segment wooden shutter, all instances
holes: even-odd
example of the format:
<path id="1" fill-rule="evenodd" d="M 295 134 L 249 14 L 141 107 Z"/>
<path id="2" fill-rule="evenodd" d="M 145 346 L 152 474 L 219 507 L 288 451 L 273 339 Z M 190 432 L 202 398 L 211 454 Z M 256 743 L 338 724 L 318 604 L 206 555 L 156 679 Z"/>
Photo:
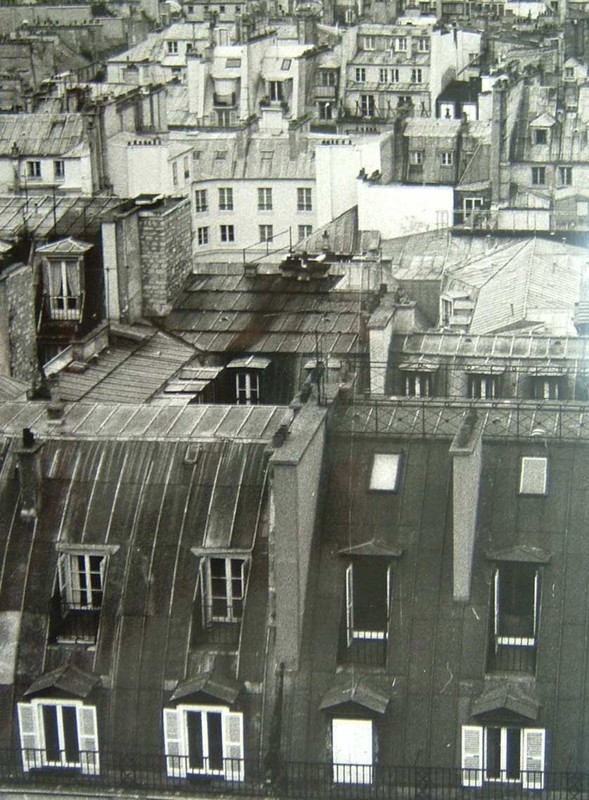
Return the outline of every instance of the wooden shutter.
<path id="1" fill-rule="evenodd" d="M 243 781 L 244 777 L 243 727 L 243 713 L 238 713 L 229 712 L 223 714 L 222 720 L 223 728 L 223 749 L 224 769 L 225 779 L 231 781 Z"/>
<path id="2" fill-rule="evenodd" d="M 79 744 L 81 768 L 83 774 L 98 775 L 100 771 L 96 708 L 93 706 L 77 706 L 77 713 L 78 736 Z"/>
<path id="3" fill-rule="evenodd" d="M 499 621 L 500 619 L 500 572 L 498 568 L 494 572 L 494 606 L 493 610 L 494 616 L 494 633 L 495 637 L 499 637 L 500 629 Z"/>
<path id="4" fill-rule="evenodd" d="M 72 602 L 71 579 L 71 569 L 70 556 L 66 553 L 59 554 L 58 563 L 58 578 L 60 597 L 63 602 Z"/>
<path id="5" fill-rule="evenodd" d="M 483 780 L 483 728 L 478 726 L 462 726 L 462 785 L 470 787 L 478 787 L 482 786 Z"/>
<path id="6" fill-rule="evenodd" d="M 522 761 L 522 786 L 526 789 L 543 789 L 544 785 L 545 736 L 545 729 L 523 729 L 523 736 Z"/>
<path id="7" fill-rule="evenodd" d="M 346 569 L 346 620 L 347 642 L 348 647 L 352 645 L 353 637 L 354 621 L 353 604 L 354 600 L 353 595 L 353 565 L 351 562 Z"/>
<path id="8" fill-rule="evenodd" d="M 183 726 L 184 722 L 182 712 L 175 709 L 163 709 L 164 733 L 167 774 L 172 777 L 186 777 L 187 771 L 187 750 L 184 743 Z"/>
<path id="9" fill-rule="evenodd" d="M 391 610 L 392 588 L 392 566 L 389 564 L 387 568 L 386 577 L 386 602 L 387 606 L 386 611 L 387 628 L 386 633 L 388 637 L 388 635 L 390 616 Z"/>
<path id="10" fill-rule="evenodd" d="M 31 769 L 44 766 L 45 760 L 45 754 L 38 724 L 37 706 L 27 703 L 19 703 L 17 707 L 18 712 L 19 728 L 23 769 L 26 773 Z"/>
<path id="11" fill-rule="evenodd" d="M 533 636 L 535 640 L 538 633 L 538 616 L 539 612 L 540 590 L 540 574 L 537 569 L 534 576 L 534 595 L 533 602 L 534 606 L 533 611 Z"/>

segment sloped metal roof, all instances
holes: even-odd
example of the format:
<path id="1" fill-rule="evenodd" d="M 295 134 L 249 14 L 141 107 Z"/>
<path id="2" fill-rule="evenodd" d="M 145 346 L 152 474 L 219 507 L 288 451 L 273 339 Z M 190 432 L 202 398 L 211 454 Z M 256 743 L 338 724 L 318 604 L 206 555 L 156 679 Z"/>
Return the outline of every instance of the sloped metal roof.
<path id="1" fill-rule="evenodd" d="M 62 114 L 21 113 L 17 114 L 0 114 L 0 156 L 10 157 L 23 156 L 50 156 L 67 155 L 75 146 L 81 145 L 88 150 L 82 114 Z"/>
<path id="2" fill-rule="evenodd" d="M 97 676 L 89 674 L 70 663 L 43 675 L 32 683 L 32 684 L 24 693 L 25 696 L 39 694 L 50 689 L 57 689 L 72 695 L 83 698 L 87 697 L 90 692 L 99 684 L 100 680 Z"/>

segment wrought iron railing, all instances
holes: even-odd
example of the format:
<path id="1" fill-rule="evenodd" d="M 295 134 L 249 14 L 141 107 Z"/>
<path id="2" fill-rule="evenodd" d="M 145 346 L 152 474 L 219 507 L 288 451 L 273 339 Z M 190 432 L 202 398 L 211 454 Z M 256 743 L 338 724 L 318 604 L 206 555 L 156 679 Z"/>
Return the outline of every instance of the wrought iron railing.
<path id="1" fill-rule="evenodd" d="M 17 749 L 0 750 L 0 787 L 42 791 L 58 788 L 62 796 L 72 792 L 156 792 L 172 796 L 202 796 L 238 794 L 253 797 L 340 798 L 350 800 L 451 800 L 476 797 L 492 800 L 544 797 L 562 800 L 586 800 L 589 796 L 589 773 L 575 772 L 510 771 L 506 772 L 470 768 L 398 767 L 377 764 L 344 764 L 285 762 L 269 764 L 251 760 L 226 759 L 220 768 L 207 773 L 191 767 L 189 757 L 175 756 L 172 762 L 163 752 L 141 753 L 118 751 L 80 753 L 80 763 L 57 766 L 54 753 L 49 765 L 44 751 L 27 751 L 27 758 Z M 94 765 L 92 770 L 84 770 L 83 765 L 89 763 Z"/>
<path id="2" fill-rule="evenodd" d="M 51 643 L 67 643 L 92 644 L 96 642 L 100 617 L 100 608 L 91 608 L 62 600 L 59 595 L 55 595 L 50 602 L 49 613 L 50 624 L 49 629 L 49 639 Z"/>

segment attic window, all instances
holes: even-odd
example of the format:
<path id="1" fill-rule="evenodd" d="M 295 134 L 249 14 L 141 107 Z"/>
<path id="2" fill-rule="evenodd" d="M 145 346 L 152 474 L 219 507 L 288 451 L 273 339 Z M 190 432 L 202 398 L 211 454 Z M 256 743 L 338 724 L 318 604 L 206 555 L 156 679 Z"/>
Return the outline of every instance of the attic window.
<path id="1" fill-rule="evenodd" d="M 534 131 L 534 143 L 537 145 L 543 145 L 547 144 L 548 137 L 547 134 L 547 129 L 543 128 L 539 128 Z"/>
<path id="2" fill-rule="evenodd" d="M 184 463 L 193 465 L 197 462 L 200 450 L 200 446 L 190 444 L 186 446 L 184 458 Z"/>
<path id="3" fill-rule="evenodd" d="M 225 64 L 226 68 L 240 68 L 241 66 L 241 58 L 237 58 L 233 57 L 231 58 L 227 58 Z"/>
<path id="4" fill-rule="evenodd" d="M 521 468 L 519 494 L 527 495 L 545 495 L 547 491 L 547 458 L 543 457 L 523 457 L 521 463 Z"/>
<path id="5" fill-rule="evenodd" d="M 282 70 L 287 72 L 290 68 L 291 64 L 291 60 L 290 58 L 286 58 L 282 60 L 281 69 Z"/>
<path id="6" fill-rule="evenodd" d="M 215 154 L 215 160 L 225 160 L 227 155 L 227 151 L 225 150 L 221 150 L 223 151 L 216 151 Z"/>
<path id="7" fill-rule="evenodd" d="M 390 453 L 384 454 L 378 453 L 374 455 L 370 483 L 370 490 L 379 491 L 397 491 L 398 487 L 400 467 L 400 453 Z"/>

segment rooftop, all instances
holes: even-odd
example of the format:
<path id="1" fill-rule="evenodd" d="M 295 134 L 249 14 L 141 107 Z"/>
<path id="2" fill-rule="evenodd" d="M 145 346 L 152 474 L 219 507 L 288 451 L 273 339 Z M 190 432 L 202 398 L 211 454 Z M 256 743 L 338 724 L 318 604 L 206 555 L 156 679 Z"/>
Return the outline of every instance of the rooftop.
<path id="1" fill-rule="evenodd" d="M 84 120 L 81 114 L 57 114 L 22 113 L 18 114 L 0 114 L 0 157 L 66 155 L 79 145 L 87 148 Z"/>

